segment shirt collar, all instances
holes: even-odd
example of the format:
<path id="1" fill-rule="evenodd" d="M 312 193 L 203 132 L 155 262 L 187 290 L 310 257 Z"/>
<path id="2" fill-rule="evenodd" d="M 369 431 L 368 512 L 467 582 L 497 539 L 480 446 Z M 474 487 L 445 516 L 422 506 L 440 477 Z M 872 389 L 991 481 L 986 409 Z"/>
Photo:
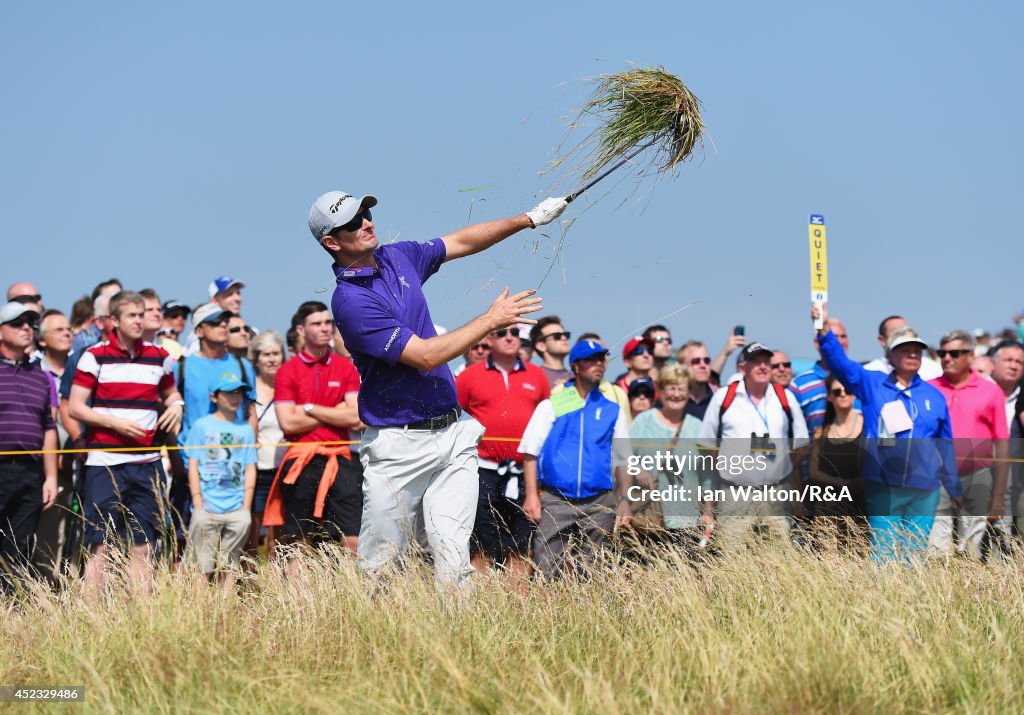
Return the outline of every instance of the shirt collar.
<path id="1" fill-rule="evenodd" d="M 514 364 L 513 372 L 525 370 L 525 367 L 520 357 L 516 356 L 515 365 Z M 487 369 L 493 369 L 497 370 L 498 368 L 493 360 L 493 356 L 489 354 L 486 358 L 486 363 Z"/>
<path id="2" fill-rule="evenodd" d="M 319 360 L 309 353 L 304 349 L 299 351 L 298 356 L 305 364 L 312 365 L 315 363 L 319 363 L 323 365 L 329 365 L 332 359 L 333 351 L 329 349 L 326 353 L 323 358 L 319 359 Z"/>
<path id="3" fill-rule="evenodd" d="M 902 391 L 909 390 L 915 386 L 923 383 L 923 381 L 919 374 L 915 374 L 910 384 L 903 388 L 900 388 L 898 384 L 898 379 L 894 370 L 888 374 L 886 381 L 887 383 L 892 385 L 896 389 Z"/>
<path id="4" fill-rule="evenodd" d="M 111 330 L 109 334 L 108 341 L 109 347 L 120 352 L 127 354 L 128 352 L 126 348 L 121 344 L 117 336 L 117 332 L 115 330 Z"/>
<path id="5" fill-rule="evenodd" d="M 0 353 L 0 363 L 6 364 L 15 367 L 29 367 L 33 365 L 32 354 L 27 351 L 21 360 L 14 360 L 7 357 L 2 353 Z"/>
<path id="6" fill-rule="evenodd" d="M 355 280 L 371 278 L 379 274 L 379 267 L 345 267 L 336 263 L 332 265 L 338 283 L 343 281 L 350 282 Z M 374 260 L 380 265 L 382 256 L 380 247 L 374 253 Z"/>
<path id="7" fill-rule="evenodd" d="M 962 384 L 958 386 L 953 384 L 944 373 L 939 376 L 938 380 L 943 386 L 953 390 L 958 390 L 972 387 L 977 387 L 981 378 L 976 372 L 970 371 L 968 379 Z"/>

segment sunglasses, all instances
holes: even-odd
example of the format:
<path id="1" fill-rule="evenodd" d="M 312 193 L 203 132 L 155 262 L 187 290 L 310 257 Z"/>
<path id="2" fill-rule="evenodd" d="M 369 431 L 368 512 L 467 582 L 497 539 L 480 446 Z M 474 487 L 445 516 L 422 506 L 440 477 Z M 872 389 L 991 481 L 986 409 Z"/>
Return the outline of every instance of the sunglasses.
<path id="1" fill-rule="evenodd" d="M 38 294 L 32 295 L 22 295 L 11 298 L 11 302 L 17 302 L 23 304 L 41 303 L 42 296 Z"/>
<path id="2" fill-rule="evenodd" d="M 331 233 L 333 234 L 339 231 L 353 232 L 357 230 L 362 226 L 364 219 L 373 221 L 370 209 L 368 208 L 359 212 L 348 222 L 335 228 Z"/>
<path id="3" fill-rule="evenodd" d="M 636 348 L 631 352 L 629 354 L 630 357 L 645 355 L 654 355 L 651 349 L 647 347 L 642 346 Z"/>
<path id="4" fill-rule="evenodd" d="M 499 338 L 503 338 L 510 333 L 514 337 L 520 337 L 520 331 L 518 327 L 513 327 L 511 328 L 504 328 L 494 331 L 494 335 Z"/>
<path id="5" fill-rule="evenodd" d="M 838 397 L 851 394 L 842 388 L 833 388 L 829 393 L 834 397 Z"/>
<path id="6" fill-rule="evenodd" d="M 20 329 L 26 326 L 31 326 L 34 330 L 37 326 L 37 323 L 27 318 L 20 317 L 6 323 L 4 324 L 16 329 Z"/>
<path id="7" fill-rule="evenodd" d="M 242 331 L 249 331 L 249 325 L 244 325 L 242 326 L 235 326 L 229 328 L 229 333 L 236 334 Z"/>
<path id="8" fill-rule="evenodd" d="M 542 336 L 541 339 L 544 340 L 551 338 L 558 340 L 562 339 L 569 340 L 571 336 L 571 332 L 565 331 L 567 332 L 553 332 Z"/>
<path id="9" fill-rule="evenodd" d="M 957 359 L 964 355 L 973 355 L 973 351 L 960 349 L 947 350 L 939 349 L 936 352 L 940 359 L 946 357 L 947 355 L 955 359 Z"/>
<path id="10" fill-rule="evenodd" d="M 793 363 L 789 362 L 779 362 L 777 363 L 771 363 L 771 369 L 790 369 Z"/>
<path id="11" fill-rule="evenodd" d="M 479 343 L 472 346 L 469 350 L 476 350 L 489 351 L 491 346 L 483 343 Z"/>
<path id="12" fill-rule="evenodd" d="M 689 359 L 690 364 L 695 366 L 701 364 L 710 365 L 711 361 L 711 357 L 694 357 Z"/>
<path id="13" fill-rule="evenodd" d="M 661 336 L 650 338 L 650 340 L 655 343 L 671 343 L 672 341 L 671 337 Z"/>

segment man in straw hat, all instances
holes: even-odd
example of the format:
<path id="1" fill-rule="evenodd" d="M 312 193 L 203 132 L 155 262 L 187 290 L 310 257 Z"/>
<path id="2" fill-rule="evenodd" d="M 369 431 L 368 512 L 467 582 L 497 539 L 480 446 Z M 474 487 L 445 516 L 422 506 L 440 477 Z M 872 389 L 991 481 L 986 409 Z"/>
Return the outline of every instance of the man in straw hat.
<path id="1" fill-rule="evenodd" d="M 459 409 L 454 381 L 447 363 L 493 331 L 528 321 L 521 316 L 541 310 L 532 290 L 510 295 L 506 287 L 486 312 L 459 328 L 437 336 L 421 286 L 444 262 L 483 251 L 519 231 L 553 222 L 568 206 L 564 198 L 549 198 L 528 213 L 470 226 L 431 241 L 379 244 L 370 209 L 378 204 L 377 198 L 332 191 L 317 198 L 309 211 L 309 227 L 316 241 L 333 257 L 337 284 L 332 303 L 333 315 L 363 380 L 358 400 L 359 416 L 366 425 L 359 454 L 365 470 L 363 514 L 358 542 L 359 563 L 364 570 L 376 574 L 396 560 L 410 541 L 419 518 L 434 557 L 435 575 L 438 585 L 469 585 L 470 567 L 469 541 L 478 502 L 477 447 L 484 427 Z"/>

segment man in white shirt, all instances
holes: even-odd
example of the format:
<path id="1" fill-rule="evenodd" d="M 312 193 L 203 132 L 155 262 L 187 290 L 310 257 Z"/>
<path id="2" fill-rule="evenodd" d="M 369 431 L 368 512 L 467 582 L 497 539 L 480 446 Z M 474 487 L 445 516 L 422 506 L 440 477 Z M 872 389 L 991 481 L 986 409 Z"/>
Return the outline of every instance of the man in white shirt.
<path id="1" fill-rule="evenodd" d="M 705 456 L 715 456 L 719 481 L 715 508 L 722 539 L 742 539 L 749 528 L 764 525 L 783 538 L 788 537 L 790 526 L 789 515 L 803 516 L 803 504 L 790 492 L 802 488 L 795 466 L 800 461 L 790 454 L 808 444 L 807 426 L 795 395 L 789 390 L 773 384 L 771 362 L 773 351 L 760 342 L 753 342 L 746 346 L 740 356 L 742 379 L 715 393 L 707 408 L 698 440 Z"/>
<path id="2" fill-rule="evenodd" d="M 991 354 L 993 365 L 992 379 L 1002 390 L 1006 398 L 1005 411 L 1011 443 L 1011 459 L 1019 459 L 1023 456 L 1021 448 L 1022 426 L 1014 417 L 1016 404 L 1021 390 L 1021 380 L 1024 375 L 1024 347 L 1014 341 L 1002 341 L 994 347 Z M 1010 530 L 1010 521 L 1016 518 L 1018 535 L 1024 527 L 1022 512 L 1024 508 L 1024 475 L 1020 462 L 1011 462 L 1010 487 L 1007 491 L 1007 503 L 1004 513 L 1004 518 L 996 525 L 1000 532 L 1007 534 Z"/>

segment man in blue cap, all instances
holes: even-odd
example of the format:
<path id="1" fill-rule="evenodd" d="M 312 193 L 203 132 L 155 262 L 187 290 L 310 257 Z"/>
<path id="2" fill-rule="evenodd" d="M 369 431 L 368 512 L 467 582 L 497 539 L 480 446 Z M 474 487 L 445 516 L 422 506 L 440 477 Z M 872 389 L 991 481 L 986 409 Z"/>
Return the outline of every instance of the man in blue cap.
<path id="1" fill-rule="evenodd" d="M 316 241 L 333 257 L 337 285 L 332 302 L 333 316 L 363 380 L 358 399 L 359 416 L 366 425 L 359 452 L 364 467 L 363 508 L 358 544 L 359 566 L 373 574 L 394 563 L 409 542 L 419 521 L 434 556 L 435 578 L 439 585 L 469 586 L 471 571 L 469 545 L 478 499 L 477 445 L 483 435 L 483 427 L 459 409 L 454 379 L 446 364 L 493 331 L 527 321 L 523 316 L 541 309 L 533 290 L 511 295 L 506 287 L 486 312 L 461 327 L 438 336 L 421 287 L 445 262 L 482 251 L 520 231 L 554 221 L 568 205 L 564 198 L 549 198 L 528 213 L 472 225 L 427 242 L 403 241 L 380 246 L 370 211 L 378 198 L 335 191 L 321 195 L 310 208 L 308 225 Z"/>
<path id="2" fill-rule="evenodd" d="M 626 413 L 619 405 L 605 397 L 598 388 L 605 373 L 608 351 L 599 343 L 587 339 L 576 344 L 568 356 L 573 377 L 564 389 L 538 405 L 524 433 L 519 449 L 524 456 L 525 512 L 537 525 L 534 557 L 539 571 L 546 577 L 557 577 L 565 566 L 568 547 L 574 536 L 579 533 L 583 560 L 592 559 L 596 548 L 602 545 L 616 524 L 627 526 L 631 519 L 631 509 L 627 496 L 630 479 L 624 468 L 631 453 Z"/>

